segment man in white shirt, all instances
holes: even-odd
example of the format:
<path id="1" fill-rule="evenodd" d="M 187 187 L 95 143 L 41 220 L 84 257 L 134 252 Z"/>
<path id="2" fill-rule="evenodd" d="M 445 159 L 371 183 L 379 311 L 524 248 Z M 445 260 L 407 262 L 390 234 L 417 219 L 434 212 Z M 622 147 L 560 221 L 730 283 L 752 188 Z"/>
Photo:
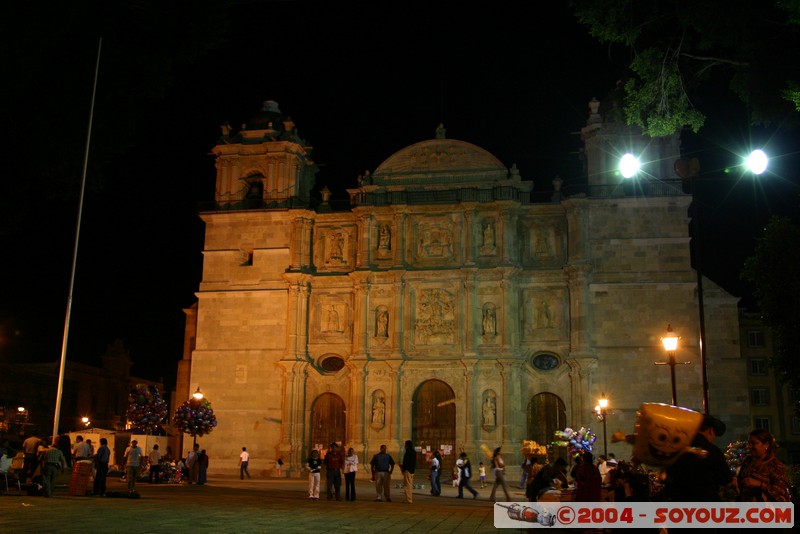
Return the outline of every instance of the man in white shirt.
<path id="1" fill-rule="evenodd" d="M 92 456 L 92 452 L 91 445 L 87 442 L 85 442 L 82 436 L 78 435 L 76 438 L 76 442 L 73 448 L 73 456 L 75 461 L 78 461 L 90 459 Z"/>
<path id="2" fill-rule="evenodd" d="M 248 468 L 250 455 L 247 451 L 246 447 L 242 447 L 242 451 L 240 455 L 240 477 L 243 481 L 245 473 L 248 479 L 252 477 L 249 475 Z"/>

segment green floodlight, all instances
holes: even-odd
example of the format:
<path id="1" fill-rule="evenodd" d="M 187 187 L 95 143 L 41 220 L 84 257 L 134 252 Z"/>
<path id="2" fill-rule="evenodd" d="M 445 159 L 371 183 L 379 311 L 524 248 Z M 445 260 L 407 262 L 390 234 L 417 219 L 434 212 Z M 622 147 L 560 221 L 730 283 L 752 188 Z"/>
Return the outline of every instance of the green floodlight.
<path id="1" fill-rule="evenodd" d="M 640 168 L 640 163 L 637 157 L 630 153 L 626 153 L 621 159 L 619 165 L 619 170 L 623 177 L 623 178 L 627 179 L 631 178 L 637 174 Z"/>
<path id="2" fill-rule="evenodd" d="M 762 149 L 755 149 L 745 160 L 745 165 L 749 171 L 756 175 L 760 175 L 766 171 L 768 164 L 768 158 Z"/>

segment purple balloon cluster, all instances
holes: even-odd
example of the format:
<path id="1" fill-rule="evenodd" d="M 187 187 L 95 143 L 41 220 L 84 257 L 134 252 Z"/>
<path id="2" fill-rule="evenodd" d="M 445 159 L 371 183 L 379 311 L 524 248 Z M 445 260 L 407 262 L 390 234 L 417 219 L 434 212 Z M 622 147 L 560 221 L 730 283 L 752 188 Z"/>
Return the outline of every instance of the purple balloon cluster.
<path id="1" fill-rule="evenodd" d="M 217 425 L 216 417 L 208 399 L 195 400 L 186 400 L 182 405 L 178 407 L 173 417 L 173 425 L 184 433 L 194 436 L 202 436 L 211 432 Z"/>
<path id="2" fill-rule="evenodd" d="M 135 427 L 142 429 L 148 434 L 151 432 L 168 417 L 168 411 L 167 406 L 156 386 L 143 384 L 137 384 L 131 391 L 128 396 L 129 404 L 126 415 L 129 422 Z"/>

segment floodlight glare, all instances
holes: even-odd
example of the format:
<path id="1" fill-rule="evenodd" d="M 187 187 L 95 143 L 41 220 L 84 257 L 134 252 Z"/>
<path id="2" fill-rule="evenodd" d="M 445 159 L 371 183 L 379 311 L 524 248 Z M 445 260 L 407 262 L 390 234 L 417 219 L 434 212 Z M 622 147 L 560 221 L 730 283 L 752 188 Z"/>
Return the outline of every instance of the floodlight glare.
<path id="1" fill-rule="evenodd" d="M 634 155 L 630 153 L 626 153 L 621 159 L 619 165 L 619 169 L 623 177 L 627 179 L 633 177 L 638 173 L 640 166 L 639 160 Z"/>
<path id="2" fill-rule="evenodd" d="M 768 165 L 768 156 L 760 149 L 756 149 L 745 159 L 745 164 L 749 171 L 757 175 L 764 173 Z"/>

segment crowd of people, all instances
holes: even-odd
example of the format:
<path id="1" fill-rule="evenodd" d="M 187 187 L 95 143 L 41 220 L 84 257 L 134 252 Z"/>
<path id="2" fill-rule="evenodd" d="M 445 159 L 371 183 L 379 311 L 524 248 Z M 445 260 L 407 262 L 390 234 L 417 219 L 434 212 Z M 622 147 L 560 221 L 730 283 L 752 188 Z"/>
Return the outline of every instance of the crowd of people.
<path id="1" fill-rule="evenodd" d="M 120 466 L 114 463 L 111 449 L 106 438 L 101 436 L 97 444 L 79 434 L 72 443 L 69 434 L 63 434 L 50 439 L 34 435 L 28 436 L 17 450 L 12 449 L 8 441 L 4 441 L 0 453 L 4 473 L 13 480 L 17 480 L 33 494 L 40 494 L 47 497 L 52 496 L 58 474 L 84 467 L 91 473 L 92 484 L 87 494 L 103 497 L 107 492 L 107 481 L 109 476 L 118 476 L 127 483 L 127 490 L 133 494 L 137 482 L 148 482 L 152 484 L 186 482 L 201 485 L 205 484 L 208 465 L 208 454 L 195 445 L 185 458 L 175 458 L 169 445 L 163 453 L 156 442 L 148 453 L 143 451 L 134 438 L 125 449 Z"/>
<path id="2" fill-rule="evenodd" d="M 528 458 L 524 464 L 526 496 L 530 501 L 572 500 L 582 502 L 645 501 L 714 502 L 727 500 L 762 502 L 783 502 L 792 500 L 785 467 L 776 456 L 777 445 L 773 436 L 764 429 L 753 430 L 749 435 L 747 453 L 741 466 L 736 471 L 729 466 L 722 451 L 714 442 L 726 432 L 726 424 L 714 417 L 705 414 L 699 430 L 691 444 L 691 449 L 678 457 L 675 462 L 657 471 L 647 471 L 644 466 L 624 461 L 617 461 L 612 453 L 608 458 L 602 454 L 595 460 L 592 452 L 586 451 L 574 458 L 574 465 L 568 475 L 566 459 L 559 458 L 550 463 L 543 463 L 535 458 Z"/>
<path id="3" fill-rule="evenodd" d="M 710 502 L 728 500 L 759 502 L 784 502 L 792 499 L 785 466 L 776 456 L 777 442 L 768 431 L 761 429 L 750 432 L 747 443 L 747 453 L 737 470 L 729 466 L 722 451 L 714 442 L 726 433 L 725 423 L 707 414 L 691 444 L 691 450 L 658 471 L 646 471 L 645 466 L 617 459 L 612 454 L 595 457 L 588 449 L 570 459 L 573 465 L 569 472 L 567 459 L 559 457 L 550 462 L 531 456 L 523 460 L 521 486 L 529 502 L 570 500 L 582 502 L 643 501 Z M 43 496 L 52 496 L 57 474 L 72 468 L 78 461 L 91 464 L 93 479 L 92 495 L 105 495 L 109 471 L 122 471 L 129 492 L 135 492 L 136 483 L 144 481 L 154 484 L 174 482 L 202 485 L 206 484 L 209 461 L 208 453 L 195 443 L 184 458 L 174 458 L 170 446 L 163 453 L 157 443 L 146 453 L 133 438 L 122 456 L 124 466 L 112 465 L 112 454 L 105 437 L 96 444 L 78 434 L 73 444 L 66 433 L 51 440 L 30 435 L 15 452 L 6 441 L 0 450 L 0 459 L 6 473 L 10 472 L 13 458 L 22 464 L 16 470 L 23 485 L 40 485 Z M 356 501 L 356 477 L 362 465 L 353 447 L 344 450 L 338 443 L 331 443 L 327 449 L 311 451 L 305 465 L 308 476 L 308 500 L 319 500 L 323 468 L 325 475 L 325 492 L 328 500 L 342 500 L 341 484 L 344 478 L 344 500 Z M 366 465 L 375 489 L 374 501 L 391 502 L 392 475 L 397 464 L 402 474 L 403 503 L 412 504 L 418 452 L 411 440 L 407 440 L 397 463 L 383 444 Z M 461 499 L 466 491 L 476 499 L 479 494 L 470 481 L 477 475 L 468 455 L 462 451 L 454 463 L 451 481 Z M 508 491 L 505 475 L 505 462 L 501 449 L 497 446 L 491 455 L 490 466 L 492 476 L 490 502 L 501 496 L 507 501 L 516 500 Z M 427 455 L 431 496 L 441 496 L 443 461 L 442 450 Z M 240 478 L 249 477 L 250 453 L 243 446 L 239 461 Z M 481 460 L 477 469 L 481 488 L 488 487 L 486 468 Z"/>

